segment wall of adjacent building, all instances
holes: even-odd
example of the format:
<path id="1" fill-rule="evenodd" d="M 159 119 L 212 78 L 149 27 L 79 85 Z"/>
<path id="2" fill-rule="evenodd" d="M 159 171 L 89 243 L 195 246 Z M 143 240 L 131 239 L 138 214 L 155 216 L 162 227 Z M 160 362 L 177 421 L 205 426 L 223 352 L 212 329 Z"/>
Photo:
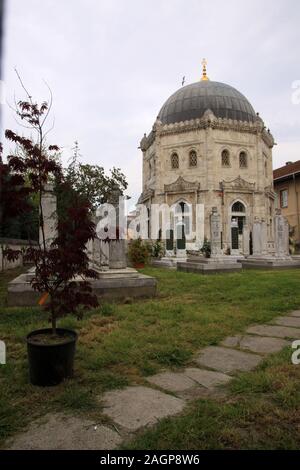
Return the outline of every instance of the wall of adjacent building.
<path id="1" fill-rule="evenodd" d="M 292 178 L 285 181 L 274 182 L 274 188 L 276 192 L 277 196 L 276 204 L 279 209 L 281 209 L 281 213 L 287 218 L 290 226 L 295 228 L 294 239 L 300 243 L 300 176 L 296 176 L 295 180 Z M 283 190 L 288 190 L 288 206 L 285 208 L 281 206 L 280 192 Z"/>

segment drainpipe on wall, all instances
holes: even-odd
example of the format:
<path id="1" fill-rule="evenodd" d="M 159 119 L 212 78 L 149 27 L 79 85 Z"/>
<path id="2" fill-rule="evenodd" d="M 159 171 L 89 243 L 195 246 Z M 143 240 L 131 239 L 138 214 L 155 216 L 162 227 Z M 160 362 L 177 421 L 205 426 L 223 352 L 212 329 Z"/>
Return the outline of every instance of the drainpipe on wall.
<path id="1" fill-rule="evenodd" d="M 300 219 L 299 206 L 298 193 L 296 187 L 296 178 L 295 174 L 293 174 L 294 188 L 296 200 L 297 219 L 298 229 L 298 239 L 300 239 Z"/>

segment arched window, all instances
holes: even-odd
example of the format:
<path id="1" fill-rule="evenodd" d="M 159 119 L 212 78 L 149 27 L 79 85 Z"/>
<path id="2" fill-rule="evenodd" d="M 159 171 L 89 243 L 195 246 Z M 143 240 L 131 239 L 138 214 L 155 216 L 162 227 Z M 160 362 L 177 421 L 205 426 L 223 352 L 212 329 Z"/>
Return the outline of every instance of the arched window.
<path id="1" fill-rule="evenodd" d="M 171 165 L 172 169 L 178 169 L 179 167 L 179 158 L 177 153 L 173 153 L 171 156 Z"/>
<path id="2" fill-rule="evenodd" d="M 239 158 L 239 167 L 242 168 L 247 168 L 247 156 L 246 152 L 242 151 L 241 153 L 240 151 Z"/>
<path id="3" fill-rule="evenodd" d="M 232 212 L 238 212 L 243 213 L 245 212 L 245 208 L 244 204 L 239 201 L 237 201 L 237 202 L 233 204 L 232 208 Z"/>
<path id="4" fill-rule="evenodd" d="M 189 166 L 192 167 L 197 167 L 197 155 L 196 151 L 192 150 L 189 154 Z"/>
<path id="5" fill-rule="evenodd" d="M 221 155 L 222 159 L 222 166 L 225 167 L 229 167 L 230 165 L 230 156 L 229 151 L 225 149 L 226 150 L 223 150 Z"/>

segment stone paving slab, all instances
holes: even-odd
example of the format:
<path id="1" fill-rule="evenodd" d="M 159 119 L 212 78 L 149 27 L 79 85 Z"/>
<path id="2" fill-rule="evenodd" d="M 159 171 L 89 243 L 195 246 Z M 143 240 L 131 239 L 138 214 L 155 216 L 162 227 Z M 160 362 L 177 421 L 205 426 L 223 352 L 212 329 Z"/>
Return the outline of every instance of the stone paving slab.
<path id="1" fill-rule="evenodd" d="M 120 435 L 108 427 L 101 425 L 97 425 L 91 421 L 77 417 L 58 414 L 48 414 L 43 418 L 33 422 L 25 432 L 16 436 L 13 440 L 9 449 L 14 450 L 110 450 L 115 448 L 121 443 L 122 439 Z"/>
<path id="2" fill-rule="evenodd" d="M 261 336 L 268 336 L 281 338 L 300 339 L 300 329 L 289 327 L 282 326 L 264 325 L 258 325 L 250 327 L 246 330 L 248 334 L 253 334 Z"/>
<path id="3" fill-rule="evenodd" d="M 196 386 L 196 383 L 184 373 L 162 372 L 146 379 L 151 383 L 169 391 L 175 392 L 181 392 L 187 390 Z"/>
<path id="4" fill-rule="evenodd" d="M 231 348 L 239 347 L 240 341 L 241 341 L 243 337 L 242 335 L 239 335 L 235 336 L 231 336 L 224 339 L 220 344 L 221 346 L 225 346 Z"/>
<path id="5" fill-rule="evenodd" d="M 278 325 L 293 327 L 299 327 L 300 329 L 300 317 L 291 317 L 287 316 L 289 317 L 279 317 L 277 318 L 272 322 Z"/>
<path id="6" fill-rule="evenodd" d="M 257 355 L 235 350 L 222 347 L 214 346 L 210 346 L 205 348 L 204 348 L 196 359 L 196 362 L 202 366 L 218 370 L 218 371 L 226 373 L 233 373 L 237 371 L 247 371 L 252 369 L 256 367 L 262 359 L 262 357 Z"/>
<path id="7" fill-rule="evenodd" d="M 209 371 L 204 369 L 192 368 L 187 368 L 185 371 L 186 376 L 187 376 L 206 388 L 210 389 L 228 382 L 233 378 L 220 372 Z"/>
<path id="8" fill-rule="evenodd" d="M 271 354 L 279 351 L 285 347 L 289 345 L 289 342 L 281 338 L 265 337 L 248 335 L 244 336 L 238 335 L 240 336 L 230 337 L 226 338 L 221 344 L 225 346 L 234 347 L 238 347 L 241 349 L 249 350 L 249 351 L 260 354 Z"/>
<path id="9" fill-rule="evenodd" d="M 150 388 L 142 386 L 131 386 L 124 389 L 105 393 L 103 398 L 104 412 L 108 416 L 121 426 L 130 430 L 134 431 L 142 427 L 155 424 L 159 419 L 179 413 L 183 410 L 185 404 L 184 400 L 172 396 Z"/>
<path id="10" fill-rule="evenodd" d="M 300 317 L 300 310 L 296 310 L 298 311 L 294 311 L 289 314 L 291 316 L 296 317 Z"/>

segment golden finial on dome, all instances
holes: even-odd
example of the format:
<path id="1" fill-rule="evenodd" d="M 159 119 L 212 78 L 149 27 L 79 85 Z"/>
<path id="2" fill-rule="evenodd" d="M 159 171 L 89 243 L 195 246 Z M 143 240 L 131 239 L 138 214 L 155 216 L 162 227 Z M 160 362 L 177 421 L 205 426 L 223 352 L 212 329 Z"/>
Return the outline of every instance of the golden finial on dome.
<path id="1" fill-rule="evenodd" d="M 206 68 L 207 62 L 205 58 L 202 61 L 202 76 L 201 80 L 204 81 L 206 81 L 210 79 L 207 77 L 207 73 Z"/>

